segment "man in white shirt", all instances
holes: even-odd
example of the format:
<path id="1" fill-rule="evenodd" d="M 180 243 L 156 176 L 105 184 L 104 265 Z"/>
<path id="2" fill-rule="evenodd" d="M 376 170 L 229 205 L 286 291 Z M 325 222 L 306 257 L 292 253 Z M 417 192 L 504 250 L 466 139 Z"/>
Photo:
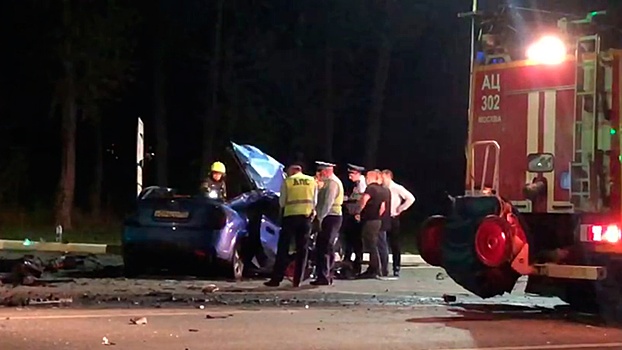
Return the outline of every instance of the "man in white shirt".
<path id="1" fill-rule="evenodd" d="M 393 258 L 393 271 L 395 277 L 399 277 L 399 273 L 401 265 L 401 254 L 399 233 L 400 231 L 400 222 L 399 218 L 400 214 L 410 208 L 415 201 L 414 195 L 402 186 L 393 181 L 393 174 L 391 170 L 385 169 L 383 172 L 383 180 L 384 186 L 390 190 L 391 194 L 391 215 L 390 228 L 387 232 L 387 238 Z"/>

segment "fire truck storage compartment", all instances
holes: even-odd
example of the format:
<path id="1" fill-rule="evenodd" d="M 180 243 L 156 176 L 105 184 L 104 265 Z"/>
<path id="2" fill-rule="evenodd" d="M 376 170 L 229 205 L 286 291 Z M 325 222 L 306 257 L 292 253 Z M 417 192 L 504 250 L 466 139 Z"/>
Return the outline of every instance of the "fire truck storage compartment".
<path id="1" fill-rule="evenodd" d="M 471 120 L 470 143 L 486 140 L 493 140 L 499 142 L 501 155 L 499 163 L 500 195 L 511 201 L 522 201 L 526 199 L 523 190 L 526 183 L 530 183 L 538 174 L 528 171 L 528 155 L 548 153 L 553 155 L 554 170 L 543 174 L 551 184 L 550 199 L 551 203 L 566 203 L 570 200 L 568 190 L 564 189 L 563 182 L 564 174 L 570 171 L 569 166 L 573 159 L 574 105 L 574 62 L 568 61 L 557 66 L 519 65 L 502 65 L 479 68 L 475 75 L 473 105 Z M 492 179 L 494 166 L 491 159 L 484 165 L 484 153 L 481 149 L 474 156 L 475 172 L 469 181 L 475 181 L 475 188 L 481 187 L 482 172 L 486 169 L 485 179 Z"/>

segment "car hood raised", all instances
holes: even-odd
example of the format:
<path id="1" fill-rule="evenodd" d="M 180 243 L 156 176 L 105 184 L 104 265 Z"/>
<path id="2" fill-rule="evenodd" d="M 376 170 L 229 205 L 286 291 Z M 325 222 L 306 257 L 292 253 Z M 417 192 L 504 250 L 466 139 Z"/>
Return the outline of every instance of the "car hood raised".
<path id="1" fill-rule="evenodd" d="M 243 169 L 254 184 L 259 189 L 268 190 L 280 195 L 280 189 L 285 176 L 283 164 L 279 162 L 254 146 L 250 145 L 241 145 L 231 142 L 233 151 Z"/>

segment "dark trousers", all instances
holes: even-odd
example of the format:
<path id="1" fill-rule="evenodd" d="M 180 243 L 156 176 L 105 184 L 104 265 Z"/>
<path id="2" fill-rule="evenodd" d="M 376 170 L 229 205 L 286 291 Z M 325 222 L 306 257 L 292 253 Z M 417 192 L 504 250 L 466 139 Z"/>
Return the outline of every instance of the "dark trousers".
<path id="1" fill-rule="evenodd" d="M 331 273 L 334 263 L 334 248 L 342 222 L 342 216 L 337 216 L 329 215 L 322 220 L 321 224 L 321 228 L 318 234 L 316 244 L 316 252 L 317 256 L 316 261 L 316 270 L 317 280 L 330 282 L 332 280 Z"/>
<path id="2" fill-rule="evenodd" d="M 364 222 L 362 228 L 362 232 L 364 247 L 368 251 L 370 255 L 370 259 L 368 267 L 366 273 L 374 274 L 378 275 L 380 272 L 380 260 L 379 253 L 377 245 L 378 241 L 378 238 L 381 226 L 381 220 L 370 220 Z"/>
<path id="3" fill-rule="evenodd" d="M 248 229 L 249 234 L 248 239 L 248 244 L 245 244 L 243 248 L 245 253 L 244 255 L 245 259 L 245 263 L 248 267 L 254 265 L 253 260 L 255 257 L 260 267 L 269 259 L 265 252 L 261 239 L 260 229 L 261 223 L 261 216 L 252 214 L 248 217 L 249 221 L 249 225 Z"/>
<path id="4" fill-rule="evenodd" d="M 388 276 L 388 262 L 389 250 L 387 240 L 387 231 L 380 231 L 378 238 L 377 245 L 380 261 L 380 266 L 381 276 Z"/>
<path id="5" fill-rule="evenodd" d="M 309 238 L 311 230 L 311 218 L 303 215 L 296 215 L 283 217 L 282 222 L 282 226 L 279 237 L 276 260 L 274 267 L 272 279 L 280 282 L 283 280 L 285 271 L 289 262 L 289 250 L 292 237 L 295 239 L 296 248 L 295 267 L 295 271 L 293 283 L 294 286 L 299 286 L 302 280 L 308 257 Z"/>
<path id="6" fill-rule="evenodd" d="M 362 233 L 362 224 L 354 218 L 356 217 L 352 215 L 348 215 L 345 217 L 344 230 L 344 248 L 345 261 L 351 262 L 355 273 L 360 273 L 361 269 L 361 264 L 363 252 Z M 356 256 L 352 259 L 352 254 Z"/>
<path id="7" fill-rule="evenodd" d="M 395 272 L 400 270 L 401 264 L 401 260 L 400 235 L 400 223 L 399 216 L 391 217 L 391 224 L 390 229 L 387 233 L 387 240 L 389 244 L 391 251 L 393 259 L 393 271 Z"/>

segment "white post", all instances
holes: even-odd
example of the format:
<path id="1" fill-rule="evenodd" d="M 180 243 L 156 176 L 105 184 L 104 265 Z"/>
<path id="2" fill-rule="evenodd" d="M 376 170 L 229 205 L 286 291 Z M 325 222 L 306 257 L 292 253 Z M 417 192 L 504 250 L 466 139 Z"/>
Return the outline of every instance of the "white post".
<path id="1" fill-rule="evenodd" d="M 62 225 L 57 225 L 56 228 L 55 232 L 56 236 L 56 242 L 62 243 L 63 229 Z"/>
<path id="2" fill-rule="evenodd" d="M 471 107 L 471 101 L 473 90 L 471 85 L 472 85 L 474 70 L 475 54 L 476 32 L 476 19 L 475 14 L 478 9 L 478 0 L 473 0 L 472 5 L 472 11 L 473 15 L 471 18 L 471 32 L 470 63 L 470 75 L 469 106 L 469 110 Z"/>
<path id="3" fill-rule="evenodd" d="M 467 133 L 468 133 L 467 140 L 467 146 L 465 150 L 466 158 L 467 162 L 466 167 L 466 179 L 465 183 L 472 183 L 475 179 L 471 179 L 469 170 L 471 165 L 470 162 L 475 161 L 469 158 L 469 149 L 471 140 L 472 126 L 472 122 L 471 118 L 474 89 L 473 83 L 475 64 L 475 58 L 476 34 L 476 13 L 478 10 L 478 0 L 472 0 L 471 26 L 470 41 L 471 39 L 470 52 L 469 84 L 467 119 L 468 120 Z"/>
<path id="4" fill-rule="evenodd" d="M 138 118 L 137 138 L 136 143 L 137 146 L 136 151 L 137 151 L 136 156 L 136 164 L 137 170 L 136 174 L 137 178 L 137 197 L 141 193 L 143 186 L 143 172 L 144 154 L 145 156 L 144 149 L 144 125 L 142 119 Z"/>

